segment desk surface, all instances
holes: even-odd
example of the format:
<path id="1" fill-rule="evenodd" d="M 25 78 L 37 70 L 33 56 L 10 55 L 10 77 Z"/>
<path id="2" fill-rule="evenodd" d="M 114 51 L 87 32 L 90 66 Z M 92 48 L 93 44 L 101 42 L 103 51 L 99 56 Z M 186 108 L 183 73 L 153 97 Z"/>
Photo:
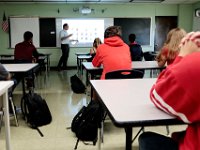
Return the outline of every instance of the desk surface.
<path id="1" fill-rule="evenodd" d="M 0 81 L 0 95 L 1 95 L 6 92 L 8 88 L 9 88 L 13 85 L 13 81 Z"/>
<path id="2" fill-rule="evenodd" d="M 7 70 L 10 72 L 25 72 L 29 71 L 34 68 L 39 64 L 35 63 L 24 63 L 22 64 L 3 64 L 3 65 L 6 69 Z"/>
<path id="3" fill-rule="evenodd" d="M 157 61 L 133 61 L 132 64 L 132 68 L 135 69 L 161 69 L 164 67 L 159 67 L 157 63 Z M 103 68 L 104 67 L 94 67 L 92 63 L 93 62 L 84 62 L 82 63 L 85 69 L 89 71 L 94 70 L 99 70 Z"/>
<path id="4" fill-rule="evenodd" d="M 78 56 L 83 55 L 89 55 L 91 53 L 87 52 L 77 52 L 74 54 Z"/>
<path id="5" fill-rule="evenodd" d="M 79 59 L 88 59 L 93 57 L 90 55 L 80 55 L 76 57 Z"/>
<path id="6" fill-rule="evenodd" d="M 5 133 L 6 137 L 5 135 L 6 139 L 6 150 L 11 150 L 10 134 L 10 125 L 9 114 L 8 99 L 8 88 L 9 88 L 14 84 L 13 81 L 0 81 L 0 95 L 3 95 L 3 103 L 5 111 Z"/>
<path id="7" fill-rule="evenodd" d="M 0 54 L 0 57 L 10 57 L 14 56 L 14 54 Z M 48 56 L 52 55 L 52 53 L 42 53 L 43 55 Z"/>
<path id="8" fill-rule="evenodd" d="M 150 100 L 149 95 L 150 90 L 153 84 L 155 83 L 156 79 L 148 79 L 144 78 L 146 79 L 137 79 L 115 80 L 91 80 L 91 84 L 92 86 L 98 94 L 103 103 L 107 109 L 112 120 L 115 125 L 120 127 L 129 126 L 153 125 L 180 124 L 178 123 L 174 123 L 174 121 L 176 122 L 180 122 L 173 116 L 171 116 L 160 110 L 156 108 Z"/>

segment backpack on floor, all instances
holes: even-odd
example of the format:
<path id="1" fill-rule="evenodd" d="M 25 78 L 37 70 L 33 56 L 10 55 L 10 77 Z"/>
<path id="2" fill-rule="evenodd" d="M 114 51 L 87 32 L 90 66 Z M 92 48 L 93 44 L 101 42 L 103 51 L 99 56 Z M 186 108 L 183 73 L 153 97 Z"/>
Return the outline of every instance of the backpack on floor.
<path id="1" fill-rule="evenodd" d="M 42 132 L 38 129 L 38 127 L 46 125 L 50 123 L 51 123 L 52 119 L 51 113 L 47 104 L 45 100 L 39 95 L 30 91 L 27 93 L 22 97 L 21 102 L 21 107 L 23 116 L 26 121 L 30 126 L 32 128 L 37 130 L 41 136 L 43 136 Z"/>
<path id="2" fill-rule="evenodd" d="M 71 88 L 73 92 L 78 94 L 83 93 L 85 93 L 86 88 L 84 84 L 83 83 L 76 74 L 70 77 L 71 87 Z"/>
<path id="3" fill-rule="evenodd" d="M 71 129 L 73 133 L 74 132 L 77 138 L 77 141 L 74 149 L 77 149 L 78 144 L 79 140 L 84 141 L 89 141 L 93 142 L 93 145 L 95 145 L 97 141 L 98 129 L 100 126 L 102 119 L 102 108 L 98 101 L 91 100 L 87 107 L 85 106 L 82 107 L 80 111 L 76 114 L 72 121 L 71 125 Z"/>

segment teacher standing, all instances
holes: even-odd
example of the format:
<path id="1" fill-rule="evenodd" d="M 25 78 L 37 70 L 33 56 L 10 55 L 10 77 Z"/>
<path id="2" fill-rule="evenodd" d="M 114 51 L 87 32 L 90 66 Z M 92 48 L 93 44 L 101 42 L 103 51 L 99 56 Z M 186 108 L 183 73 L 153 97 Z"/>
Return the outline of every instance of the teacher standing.
<path id="1" fill-rule="evenodd" d="M 69 48 L 70 50 L 69 45 L 70 41 L 69 38 L 70 36 L 71 38 L 72 34 L 68 34 L 67 29 L 68 31 L 69 27 L 67 23 L 63 24 L 63 30 L 60 31 L 59 35 L 61 43 L 62 57 L 61 55 L 57 68 L 58 66 L 58 71 L 65 70 L 67 69 L 67 62 L 69 54 Z"/>

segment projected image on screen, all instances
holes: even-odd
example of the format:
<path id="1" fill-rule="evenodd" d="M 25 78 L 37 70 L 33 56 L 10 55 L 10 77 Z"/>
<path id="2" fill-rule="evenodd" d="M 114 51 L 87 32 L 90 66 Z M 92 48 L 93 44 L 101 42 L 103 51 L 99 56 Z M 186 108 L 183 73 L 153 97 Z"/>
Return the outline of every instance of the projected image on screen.
<path id="1" fill-rule="evenodd" d="M 103 40 L 104 34 L 104 20 L 102 19 L 62 19 L 62 27 L 64 23 L 66 23 L 70 26 L 69 27 L 68 33 L 74 35 L 69 38 L 72 40 L 78 40 L 78 42 L 76 43 L 71 42 L 71 46 L 84 46 L 82 47 L 88 46 L 92 46 L 92 44 L 95 38 L 98 37 L 102 40 Z"/>

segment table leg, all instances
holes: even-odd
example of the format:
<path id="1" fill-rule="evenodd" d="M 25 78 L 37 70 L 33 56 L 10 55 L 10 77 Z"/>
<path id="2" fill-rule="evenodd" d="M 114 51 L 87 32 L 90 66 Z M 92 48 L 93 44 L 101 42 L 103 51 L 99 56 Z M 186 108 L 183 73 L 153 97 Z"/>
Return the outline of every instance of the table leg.
<path id="1" fill-rule="evenodd" d="M 47 69 L 48 73 L 50 70 L 50 57 L 51 56 L 47 55 Z"/>
<path id="2" fill-rule="evenodd" d="M 22 84 L 23 96 L 24 96 L 26 92 L 25 89 L 25 77 L 23 76 L 22 80 Z"/>
<path id="3" fill-rule="evenodd" d="M 132 127 L 127 127 L 125 128 L 126 136 L 126 150 L 132 150 Z"/>
<path id="4" fill-rule="evenodd" d="M 5 128 L 6 142 L 6 150 L 11 150 L 10 137 L 10 123 L 9 114 L 8 99 L 8 92 L 4 92 L 6 93 L 3 95 L 3 100 L 5 111 Z"/>
<path id="5" fill-rule="evenodd" d="M 77 57 L 77 72 L 79 76 L 79 66 L 78 55 Z"/>
<path id="6" fill-rule="evenodd" d="M 86 72 L 86 85 L 89 85 L 89 77 L 87 69 Z"/>
<path id="7" fill-rule="evenodd" d="M 83 60 L 81 58 L 80 60 L 80 71 L 82 76 L 83 74 L 83 68 L 82 64 Z"/>

